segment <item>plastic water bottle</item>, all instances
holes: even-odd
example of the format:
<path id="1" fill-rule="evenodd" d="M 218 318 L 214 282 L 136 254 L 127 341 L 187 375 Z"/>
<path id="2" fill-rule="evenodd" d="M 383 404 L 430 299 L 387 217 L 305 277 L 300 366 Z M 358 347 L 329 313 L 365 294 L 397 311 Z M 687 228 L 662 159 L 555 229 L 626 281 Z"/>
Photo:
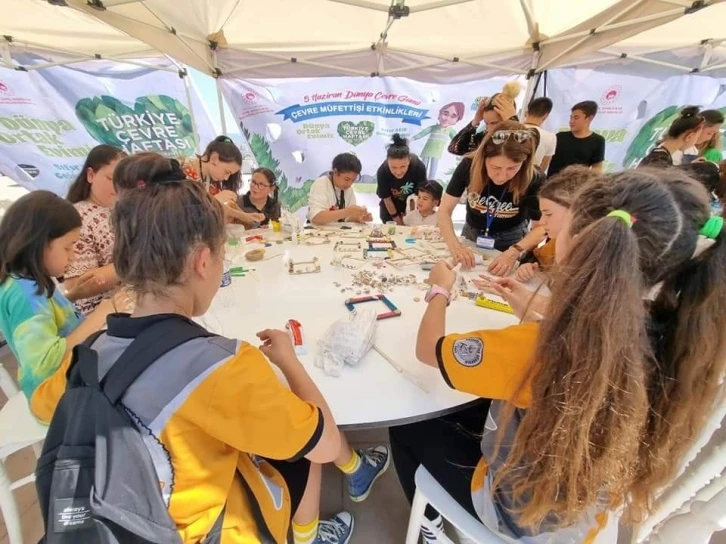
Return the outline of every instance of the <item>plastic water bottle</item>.
<path id="1" fill-rule="evenodd" d="M 232 282 L 230 272 L 231 266 L 230 261 L 224 260 L 224 272 L 221 279 L 220 288 L 229 286 Z"/>

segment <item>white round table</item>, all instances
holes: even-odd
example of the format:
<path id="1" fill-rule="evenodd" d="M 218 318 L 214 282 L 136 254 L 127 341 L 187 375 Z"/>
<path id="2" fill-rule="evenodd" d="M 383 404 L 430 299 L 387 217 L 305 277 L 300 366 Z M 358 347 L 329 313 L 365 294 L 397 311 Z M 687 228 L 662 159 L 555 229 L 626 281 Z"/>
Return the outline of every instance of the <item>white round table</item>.
<path id="1" fill-rule="evenodd" d="M 253 270 L 244 277 L 233 277 L 231 285 L 220 289 L 207 313 L 198 321 L 217 334 L 246 341 L 258 346 L 257 332 L 267 328 L 284 328 L 288 319 L 295 319 L 302 324 L 307 353 L 299 358 L 326 399 L 339 426 L 344 429 L 385 427 L 429 419 L 458 411 L 477 398 L 453 390 L 445 383 L 439 371 L 415 360 L 415 347 L 417 331 L 426 306 L 424 299 L 425 291 L 415 286 L 398 286 L 385 294 L 402 312 L 401 316 L 379 321 L 374 344 L 415 379 L 410 380 L 400 373 L 376 351 L 371 350 L 356 367 L 345 366 L 338 377 L 329 376 L 314 364 L 317 341 L 331 324 L 348 313 L 344 300 L 357 296 L 355 291 L 342 291 L 333 284 L 352 285 L 353 271 L 331 266 L 331 260 L 342 255 L 333 250 L 337 238 L 333 237 L 330 244 L 313 246 L 274 243 L 287 235 L 264 231 L 248 231 L 245 235 L 263 234 L 272 245 L 266 248 L 266 260 L 252 263 L 241 257 L 245 252 L 262 246 L 256 242 L 227 253 L 232 266 Z M 518 322 L 513 315 L 476 306 L 472 300 L 461 297 L 453 301 L 447 313 L 447 332 L 463 332 L 486 328 L 502 328 Z M 308 261 L 317 256 L 321 265 L 321 273 L 290 275 L 282 260 L 286 251 L 294 261 Z M 415 274 L 421 282 L 429 275 L 417 265 L 399 271 L 389 265 L 377 270 L 371 261 L 361 268 L 388 274 Z M 405 242 L 410 229 L 400 226 L 394 239 L 399 247 L 413 247 Z M 481 266 L 462 275 L 468 278 L 477 277 L 485 268 Z M 384 312 L 383 302 L 371 302 L 379 307 Z M 360 241 L 366 246 L 365 237 Z"/>

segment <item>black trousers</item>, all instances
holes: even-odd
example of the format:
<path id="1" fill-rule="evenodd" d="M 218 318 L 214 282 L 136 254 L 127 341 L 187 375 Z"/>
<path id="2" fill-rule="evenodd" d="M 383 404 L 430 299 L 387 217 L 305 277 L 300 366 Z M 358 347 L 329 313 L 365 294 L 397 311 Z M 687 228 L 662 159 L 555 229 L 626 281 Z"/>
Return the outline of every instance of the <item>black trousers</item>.
<path id="1" fill-rule="evenodd" d="M 487 399 L 480 399 L 473 406 L 451 415 L 427 421 L 389 428 L 389 435 L 393 458 L 399 480 L 408 499 L 411 504 L 415 493 L 415 473 L 419 466 L 423 465 L 454 499 L 472 515 L 477 517 L 471 497 L 471 485 L 474 471 L 482 455 L 480 447 L 480 443 L 491 401 Z M 437 512 L 428 505 L 425 516 L 432 521 L 436 517 Z"/>

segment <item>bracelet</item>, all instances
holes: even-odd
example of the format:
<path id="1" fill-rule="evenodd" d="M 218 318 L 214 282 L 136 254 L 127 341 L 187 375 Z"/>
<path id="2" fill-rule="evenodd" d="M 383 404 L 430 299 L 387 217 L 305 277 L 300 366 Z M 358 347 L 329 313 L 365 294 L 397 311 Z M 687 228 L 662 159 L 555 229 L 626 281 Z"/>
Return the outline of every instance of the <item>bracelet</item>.
<path id="1" fill-rule="evenodd" d="M 518 244 L 513 244 L 511 247 L 518 251 L 519 253 L 523 253 L 526 251 L 523 247 Z"/>

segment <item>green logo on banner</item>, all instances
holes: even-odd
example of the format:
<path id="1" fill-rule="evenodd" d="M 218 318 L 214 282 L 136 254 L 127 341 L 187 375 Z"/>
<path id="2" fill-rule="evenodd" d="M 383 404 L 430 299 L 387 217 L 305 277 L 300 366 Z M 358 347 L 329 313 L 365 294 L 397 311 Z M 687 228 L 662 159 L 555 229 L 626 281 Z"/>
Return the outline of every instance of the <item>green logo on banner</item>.
<path id="1" fill-rule="evenodd" d="M 187 108 L 176 99 L 163 95 L 150 95 L 137 98 L 133 108 L 110 96 L 104 96 L 81 99 L 76 105 L 76 115 L 93 138 L 100 143 L 117 146 L 130 154 L 147 151 L 152 151 L 172 156 L 191 154 L 197 145 L 190 114 Z"/>
<path id="2" fill-rule="evenodd" d="M 368 121 L 362 121 L 355 123 L 348 121 L 344 121 L 338 124 L 337 131 L 340 137 L 349 144 L 356 146 L 368 140 L 375 133 L 375 123 Z"/>

